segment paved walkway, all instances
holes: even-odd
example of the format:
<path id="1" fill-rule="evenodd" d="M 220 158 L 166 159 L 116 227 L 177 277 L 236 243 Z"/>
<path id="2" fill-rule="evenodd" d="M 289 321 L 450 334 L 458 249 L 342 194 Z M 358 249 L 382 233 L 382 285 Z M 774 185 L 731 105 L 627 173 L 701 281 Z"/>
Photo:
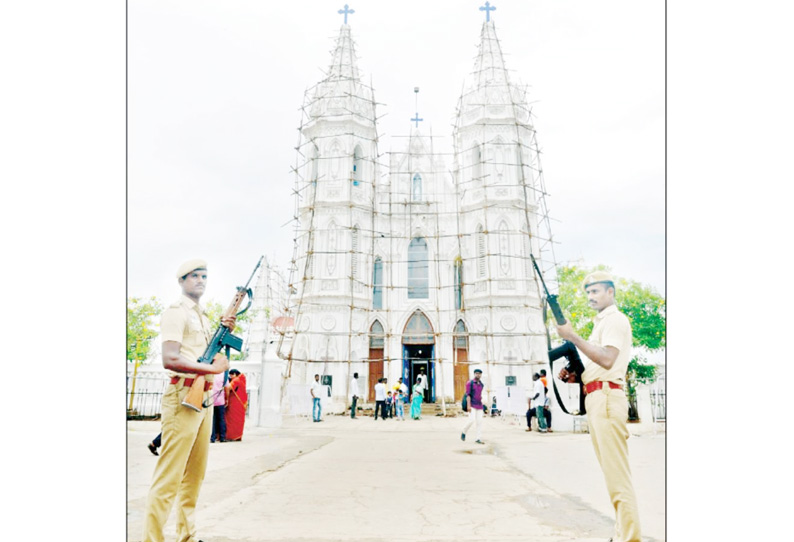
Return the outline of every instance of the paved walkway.
<path id="1" fill-rule="evenodd" d="M 513 542 L 606 541 L 611 534 L 614 514 L 587 434 L 556 433 L 541 435 L 504 420 L 487 418 L 484 425 L 485 446 L 459 440 L 464 419 L 434 417 L 405 421 L 327 416 L 321 424 L 289 417 L 278 431 L 248 426 L 242 442 L 212 444 L 208 468 L 197 511 L 198 535 L 206 542 L 329 542 L 333 541 L 388 542 L 442 541 Z M 652 542 L 665 540 L 665 433 L 634 436 L 630 440 L 630 455 L 645 539 Z M 128 422 L 128 541 L 141 541 L 143 506 L 156 459 L 145 446 L 159 431 L 159 422 Z M 174 513 L 166 526 L 166 541 L 174 541 Z"/>

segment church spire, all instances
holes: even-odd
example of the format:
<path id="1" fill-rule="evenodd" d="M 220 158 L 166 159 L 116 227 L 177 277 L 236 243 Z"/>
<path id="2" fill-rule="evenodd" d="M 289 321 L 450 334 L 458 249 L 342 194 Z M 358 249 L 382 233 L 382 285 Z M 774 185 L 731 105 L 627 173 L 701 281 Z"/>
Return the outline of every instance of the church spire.
<path id="1" fill-rule="evenodd" d="M 332 60 L 329 69 L 329 80 L 345 80 L 359 81 L 359 73 L 357 65 L 357 60 L 354 43 L 351 36 L 351 30 L 349 25 L 345 24 L 341 27 L 332 56 Z"/>
<path id="2" fill-rule="evenodd" d="M 351 32 L 351 28 L 347 21 L 348 15 L 356 12 L 346 4 L 344 9 L 337 12 L 345 16 L 345 22 L 340 28 L 332 54 L 331 61 L 325 78 L 315 86 L 309 97 L 310 107 L 310 116 L 315 119 L 331 115 L 337 118 L 347 115 L 353 115 L 361 122 L 370 123 L 374 122 L 373 95 L 371 87 L 361 81 L 361 74 L 359 70 L 355 44 Z"/>
<path id="3" fill-rule="evenodd" d="M 505 62 L 500 42 L 497 36 L 495 24 L 490 18 L 490 10 L 497 9 L 486 2 L 486 6 L 478 8 L 486 12 L 486 20 L 482 23 L 478 53 L 475 59 L 473 70 L 466 79 L 460 105 L 462 113 L 470 112 L 474 109 L 480 109 L 484 106 L 512 106 L 518 104 L 526 104 L 526 92 L 510 81 L 510 77 Z M 513 108 L 509 107 L 503 110 L 509 116 Z"/>

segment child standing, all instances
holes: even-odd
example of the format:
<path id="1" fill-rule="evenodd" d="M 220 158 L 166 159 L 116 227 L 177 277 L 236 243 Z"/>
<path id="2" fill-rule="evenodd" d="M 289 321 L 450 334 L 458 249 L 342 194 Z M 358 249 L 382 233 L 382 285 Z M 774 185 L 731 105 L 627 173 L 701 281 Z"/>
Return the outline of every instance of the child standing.
<path id="1" fill-rule="evenodd" d="M 393 417 L 392 411 L 393 397 L 392 392 L 388 391 L 387 395 L 386 404 L 386 410 L 388 413 L 388 417 L 391 418 Z M 385 415 L 384 418 L 386 417 Z"/>
<path id="2" fill-rule="evenodd" d="M 405 421 L 404 416 L 404 400 L 405 398 L 402 390 L 398 390 L 396 401 L 395 399 L 397 416 L 401 421 Z"/>

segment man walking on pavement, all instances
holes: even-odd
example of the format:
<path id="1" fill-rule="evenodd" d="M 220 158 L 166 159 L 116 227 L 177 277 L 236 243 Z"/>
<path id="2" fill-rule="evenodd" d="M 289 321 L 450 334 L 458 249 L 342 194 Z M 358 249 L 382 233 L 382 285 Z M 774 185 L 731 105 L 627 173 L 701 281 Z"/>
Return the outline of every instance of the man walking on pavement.
<path id="1" fill-rule="evenodd" d="M 482 400 L 482 394 L 484 385 L 481 381 L 482 372 L 479 368 L 474 370 L 474 378 L 467 382 L 465 392 L 471 399 L 469 406 L 469 420 L 462 430 L 461 436 L 461 440 L 465 441 L 467 432 L 474 422 L 475 428 L 476 444 L 485 444 L 481 439 L 481 428 L 484 412 L 484 406 Z"/>
<path id="2" fill-rule="evenodd" d="M 320 379 L 319 374 L 315 374 L 315 380 L 311 387 L 310 391 L 313 399 L 313 407 L 312 411 L 313 415 L 313 422 L 321 422 L 321 399 L 322 395 L 323 387 L 320 383 Z"/>
<path id="3" fill-rule="evenodd" d="M 353 376 L 350 387 L 351 403 L 352 403 L 350 415 L 351 419 L 356 419 L 356 410 L 357 400 L 359 396 L 358 377 L 357 371 Z"/>
<path id="4" fill-rule="evenodd" d="M 571 341 L 581 352 L 585 368 L 581 378 L 585 386 L 586 397 L 585 402 L 589 430 L 595 453 L 601 467 L 616 515 L 615 533 L 612 542 L 640 542 L 641 538 L 638 510 L 628 459 L 628 402 L 623 388 L 629 362 L 631 357 L 632 333 L 629 319 L 615 306 L 615 287 L 613 278 L 607 272 L 597 271 L 587 276 L 583 285 L 590 306 L 597 311 L 589 340 L 585 340 L 577 334 L 569 323 L 557 327 L 558 334 L 564 339 Z M 560 373 L 561 380 L 567 381 L 570 375 L 564 368 Z"/>

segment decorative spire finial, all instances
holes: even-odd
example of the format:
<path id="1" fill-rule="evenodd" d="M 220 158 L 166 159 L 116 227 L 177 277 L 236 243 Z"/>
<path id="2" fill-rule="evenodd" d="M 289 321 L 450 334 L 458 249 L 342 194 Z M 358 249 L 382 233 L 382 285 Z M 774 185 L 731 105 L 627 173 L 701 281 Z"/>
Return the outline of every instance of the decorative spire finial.
<path id="1" fill-rule="evenodd" d="M 496 6 L 490 6 L 490 4 L 487 0 L 484 7 L 479 7 L 480 12 L 481 11 L 485 11 L 486 13 L 486 22 L 490 22 L 490 11 L 492 11 L 496 10 Z"/>
<path id="2" fill-rule="evenodd" d="M 418 97 L 419 87 L 414 87 L 414 91 L 416 96 L 415 99 L 415 108 L 417 111 L 415 115 L 415 118 L 409 119 L 413 122 L 416 122 L 416 126 L 418 129 L 418 122 L 423 121 L 424 119 L 418 117 Z"/>
<path id="3" fill-rule="evenodd" d="M 352 14 L 356 12 L 355 11 L 349 8 L 348 4 L 345 4 L 344 9 L 337 10 L 339 14 L 344 14 L 344 24 L 347 25 L 348 23 L 348 14 Z"/>

